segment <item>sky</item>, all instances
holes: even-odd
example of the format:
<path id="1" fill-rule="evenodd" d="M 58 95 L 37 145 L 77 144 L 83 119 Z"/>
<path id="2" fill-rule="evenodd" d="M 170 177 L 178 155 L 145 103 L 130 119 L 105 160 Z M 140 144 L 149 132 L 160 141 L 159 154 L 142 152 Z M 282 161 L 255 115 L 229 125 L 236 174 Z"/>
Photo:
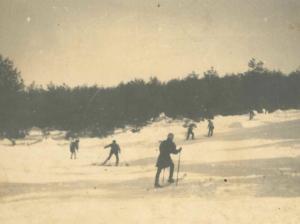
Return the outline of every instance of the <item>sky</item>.
<path id="1" fill-rule="evenodd" d="M 44 85 L 51 82 L 57 84 L 65 83 L 72 86 L 87 84 L 88 85 L 113 86 L 122 81 L 127 81 L 137 78 L 148 79 L 152 76 L 157 76 L 161 81 L 185 76 L 193 71 L 201 74 L 212 66 L 221 74 L 241 72 L 247 70 L 248 61 L 253 57 L 263 61 L 266 67 L 288 73 L 299 68 L 300 64 L 300 0 L 294 0 L 0 0 L 0 54 L 13 60 L 15 65 L 19 69 L 26 84 L 33 82 Z"/>

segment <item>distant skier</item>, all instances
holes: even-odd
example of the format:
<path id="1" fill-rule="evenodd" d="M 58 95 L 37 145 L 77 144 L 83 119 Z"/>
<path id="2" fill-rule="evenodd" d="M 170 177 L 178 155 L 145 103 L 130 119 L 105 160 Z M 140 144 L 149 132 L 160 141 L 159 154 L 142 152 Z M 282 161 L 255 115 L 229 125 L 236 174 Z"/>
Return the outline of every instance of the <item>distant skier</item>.
<path id="1" fill-rule="evenodd" d="M 47 139 L 50 134 L 49 130 L 45 129 L 42 129 L 42 134 L 44 139 Z"/>
<path id="2" fill-rule="evenodd" d="M 102 164 L 103 165 L 104 165 L 111 159 L 112 155 L 115 155 L 116 159 L 116 161 L 115 165 L 118 166 L 119 162 L 119 153 L 121 153 L 121 151 L 120 146 L 115 142 L 117 141 L 113 140 L 112 143 L 104 147 L 105 148 L 111 148 L 110 153 L 108 157 Z"/>
<path id="3" fill-rule="evenodd" d="M 252 109 L 249 113 L 249 120 L 253 120 L 253 119 L 255 115 L 254 111 Z"/>
<path id="4" fill-rule="evenodd" d="M 213 136 L 214 126 L 214 125 L 211 119 L 208 119 L 208 137 L 209 137 Z"/>
<path id="5" fill-rule="evenodd" d="M 188 127 L 187 135 L 186 140 L 189 140 L 191 136 L 192 139 L 194 139 L 195 136 L 194 135 L 193 129 L 197 126 L 194 124 L 190 124 Z"/>
<path id="6" fill-rule="evenodd" d="M 181 152 L 182 148 L 176 149 L 176 146 L 174 142 L 173 143 L 174 138 L 174 134 L 170 133 L 169 133 L 166 140 L 162 141 L 159 147 L 160 153 L 158 157 L 156 165 L 157 169 L 156 175 L 155 178 L 155 185 L 153 185 L 157 188 L 161 187 L 161 185 L 159 183 L 160 174 L 162 170 L 168 167 L 170 168 L 168 183 L 174 183 L 173 175 L 174 169 L 174 164 L 171 158 L 170 154 L 179 154 L 177 153 Z"/>
<path id="7" fill-rule="evenodd" d="M 262 113 L 265 114 L 269 113 L 268 112 L 266 109 L 262 109 Z"/>
<path id="8" fill-rule="evenodd" d="M 79 149 L 79 140 L 78 138 L 76 139 L 72 139 L 70 143 L 70 149 L 71 155 L 71 159 L 74 159 L 72 158 L 76 159 L 76 151 L 80 150 Z"/>

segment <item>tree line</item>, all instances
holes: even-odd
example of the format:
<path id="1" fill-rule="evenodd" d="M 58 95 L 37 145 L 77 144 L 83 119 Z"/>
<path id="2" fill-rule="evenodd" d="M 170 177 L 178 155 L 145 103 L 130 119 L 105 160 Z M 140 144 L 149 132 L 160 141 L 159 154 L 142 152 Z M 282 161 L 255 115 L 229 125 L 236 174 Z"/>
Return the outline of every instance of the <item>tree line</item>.
<path id="1" fill-rule="evenodd" d="M 62 85 L 48 84 L 45 88 L 33 83 L 29 86 L 25 86 L 20 73 L 11 60 L 0 55 L 0 136 L 14 138 L 25 136 L 27 130 L 33 127 L 38 127 L 44 130 L 54 129 L 67 131 L 84 135 L 99 137 L 112 133 L 116 128 L 123 128 L 128 125 L 140 127 L 155 119 L 162 113 L 172 118 L 186 117 L 195 120 L 206 118 L 212 118 L 216 115 L 233 115 L 246 113 L 250 110 L 260 111 L 264 108 L 271 112 L 277 109 L 300 108 L 300 70 L 296 70 L 288 74 L 278 71 L 265 68 L 263 62 L 251 59 L 248 64 L 248 70 L 242 73 L 220 76 L 214 67 L 200 75 L 194 72 L 181 79 L 173 79 L 166 82 L 161 82 L 155 76 L 148 81 L 137 79 L 112 87 L 86 86 L 69 87 L 66 83 Z"/>

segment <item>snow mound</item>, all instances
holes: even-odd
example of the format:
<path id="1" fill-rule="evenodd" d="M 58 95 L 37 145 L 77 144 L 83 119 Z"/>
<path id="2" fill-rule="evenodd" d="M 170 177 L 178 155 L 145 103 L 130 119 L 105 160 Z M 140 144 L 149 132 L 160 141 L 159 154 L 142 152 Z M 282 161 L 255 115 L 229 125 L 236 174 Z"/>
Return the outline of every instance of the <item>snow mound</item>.
<path id="1" fill-rule="evenodd" d="M 229 127 L 230 128 L 243 128 L 243 124 L 240 122 L 234 122 L 230 124 Z"/>
<path id="2" fill-rule="evenodd" d="M 43 134 L 41 129 L 36 127 L 34 127 L 28 132 L 28 136 L 33 137 L 42 136 Z"/>

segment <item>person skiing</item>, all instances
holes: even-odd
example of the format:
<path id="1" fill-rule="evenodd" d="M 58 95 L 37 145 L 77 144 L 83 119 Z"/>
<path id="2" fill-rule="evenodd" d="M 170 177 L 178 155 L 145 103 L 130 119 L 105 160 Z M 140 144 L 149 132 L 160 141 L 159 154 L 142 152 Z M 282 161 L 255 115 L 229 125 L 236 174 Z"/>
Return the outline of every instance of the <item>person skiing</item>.
<path id="1" fill-rule="evenodd" d="M 70 143 L 70 149 L 71 155 L 70 159 L 74 159 L 72 158 L 76 159 L 76 151 L 80 150 L 79 149 L 79 140 L 78 138 L 76 139 L 72 139 Z"/>
<path id="2" fill-rule="evenodd" d="M 211 119 L 208 119 L 208 137 L 209 137 L 213 136 L 214 126 L 214 125 Z"/>
<path id="3" fill-rule="evenodd" d="M 189 124 L 188 129 L 186 140 L 189 140 L 190 137 L 190 135 L 193 140 L 194 138 L 194 134 L 193 129 L 194 129 L 196 125 L 194 124 Z"/>
<path id="4" fill-rule="evenodd" d="M 174 169 L 174 164 L 171 158 L 170 154 L 177 154 L 181 152 L 182 148 L 176 149 L 176 146 L 174 142 L 173 143 L 174 138 L 174 134 L 173 133 L 169 133 L 166 140 L 162 141 L 159 147 L 160 153 L 158 157 L 156 165 L 157 169 L 156 175 L 155 178 L 155 182 L 154 187 L 157 188 L 161 187 L 161 185 L 159 183 L 160 174 L 162 170 L 168 167 L 170 168 L 168 182 L 170 183 L 174 183 L 173 175 Z"/>
<path id="5" fill-rule="evenodd" d="M 118 166 L 119 162 L 119 153 L 121 153 L 121 151 L 120 146 L 115 142 L 117 141 L 113 140 L 112 143 L 104 147 L 105 148 L 111 148 L 110 153 L 108 157 L 102 164 L 103 165 L 104 165 L 111 159 L 112 155 L 115 155 L 116 159 L 116 161 L 115 165 Z"/>
<path id="6" fill-rule="evenodd" d="M 255 115 L 253 110 L 250 110 L 249 115 L 249 120 L 253 120 L 253 119 Z"/>

